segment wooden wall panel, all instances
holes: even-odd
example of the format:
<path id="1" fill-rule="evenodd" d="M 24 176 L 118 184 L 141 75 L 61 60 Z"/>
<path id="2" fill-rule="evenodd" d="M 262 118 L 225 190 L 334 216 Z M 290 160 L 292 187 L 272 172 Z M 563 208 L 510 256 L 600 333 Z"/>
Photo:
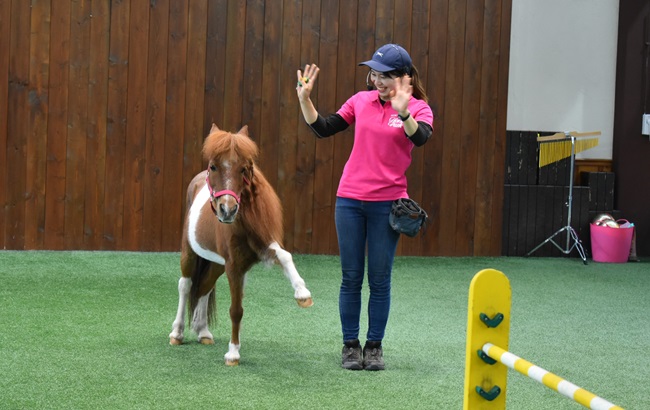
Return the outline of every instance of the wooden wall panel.
<path id="1" fill-rule="evenodd" d="M 32 4 L 31 21 L 31 27 L 41 27 L 41 30 L 31 30 L 30 43 L 29 94 L 29 120 L 27 124 L 27 149 L 26 156 L 30 159 L 31 165 L 26 168 L 25 223 L 25 247 L 29 249 L 41 248 L 44 242 L 45 222 L 46 152 L 49 77 L 50 29 L 50 4 L 44 1 Z"/>
<path id="2" fill-rule="evenodd" d="M 110 250 L 125 249 L 123 244 L 124 208 L 125 159 L 126 151 L 127 109 L 127 95 L 129 60 L 129 45 L 130 7 L 129 2 L 116 2 L 111 4 L 109 34 L 108 81 L 106 116 L 106 154 L 105 171 L 106 179 L 104 195 L 102 249 Z"/>
<path id="3" fill-rule="evenodd" d="M 6 165 L 9 178 L 7 186 L 7 201 L 4 207 L 6 214 L 6 222 L 5 241 L 8 249 L 22 249 L 25 244 L 25 198 L 26 188 L 27 148 L 28 120 L 29 84 L 30 50 L 28 42 L 30 35 L 30 7 L 26 2 L 14 3 L 13 2 L 10 22 L 12 30 L 9 47 L 10 52 L 9 69 L 8 105 L 7 116 L 9 120 L 7 131 L 7 152 Z"/>
<path id="4" fill-rule="evenodd" d="M 264 43 L 262 61 L 264 77 L 259 84 L 262 98 L 262 108 L 260 134 L 256 139 L 260 148 L 260 166 L 271 185 L 277 188 L 277 176 L 279 149 L 278 133 L 279 129 L 279 116 L 277 111 L 280 89 L 279 81 L 281 66 L 282 17 L 283 13 L 278 1 L 274 7 L 267 7 L 265 1 L 264 14 Z"/>
<path id="5" fill-rule="evenodd" d="M 90 12 L 92 17 L 90 21 L 90 44 L 92 44 L 89 55 L 90 62 L 89 73 L 87 115 L 88 119 L 86 157 L 86 165 L 84 223 L 84 249 L 100 249 L 103 241 L 104 223 L 104 194 L 106 190 L 107 126 L 109 57 L 109 35 L 111 17 L 109 3 L 102 1 L 93 1 L 91 5 Z"/>
<path id="6" fill-rule="evenodd" d="M 443 237 L 440 227 L 442 220 L 447 216 L 442 204 L 444 179 L 446 171 L 441 165 L 443 161 L 443 136 L 447 134 L 443 113 L 446 96 L 446 76 L 447 42 L 439 40 L 445 38 L 448 28 L 448 17 L 449 2 L 445 0 L 435 0 L 430 2 L 428 45 L 428 57 L 426 69 L 423 67 L 420 73 L 427 84 L 427 91 L 435 118 L 434 123 L 434 133 L 436 137 L 427 142 L 423 147 L 424 167 L 427 171 L 423 174 L 423 201 L 422 205 L 428 212 L 431 222 L 431 226 L 421 238 L 424 243 L 423 254 L 434 255 L 443 253 L 440 245 L 450 239 Z"/>
<path id="7" fill-rule="evenodd" d="M 223 109 L 223 122 L 218 124 L 225 129 L 232 130 L 238 129 L 242 123 L 242 111 L 243 101 L 246 97 L 243 94 L 244 70 L 245 56 L 244 49 L 246 33 L 245 31 L 246 25 L 240 23 L 246 20 L 246 4 L 245 0 L 237 0 L 235 1 L 229 1 L 226 11 L 226 40 L 225 59 L 221 62 L 215 62 L 224 65 L 224 76 L 225 82 L 224 93 L 218 97 L 222 99 L 224 104 Z M 207 66 L 213 63 L 208 55 Z"/>
<path id="8" fill-rule="evenodd" d="M 7 164 L 7 142 L 8 118 L 3 114 L 8 112 L 9 63 L 10 51 L 9 42 L 11 37 L 10 35 L 11 1 L 5 0 L 0 2 L 0 164 Z M 0 165 L 2 170 L 0 173 L 0 205 L 5 205 L 7 200 L 8 172 L 4 165 Z M 5 234 L 6 228 L 6 212 L 3 206 L 0 210 L 0 248 L 5 250 L 6 246 Z"/>
<path id="9" fill-rule="evenodd" d="M 443 216 L 439 223 L 440 234 L 442 238 L 439 248 L 443 254 L 459 257 L 460 253 L 457 249 L 458 242 L 456 232 L 460 211 L 466 205 L 461 202 L 461 185 L 467 183 L 462 179 L 461 168 L 461 146 L 463 115 L 462 111 L 463 95 L 463 78 L 465 59 L 466 2 L 449 2 L 447 31 L 446 36 L 447 45 L 446 52 L 445 100 L 443 104 L 442 115 L 445 126 L 445 131 L 442 144 L 442 160 L 441 164 L 443 172 L 442 185 L 442 194 L 440 200 Z M 467 237 L 462 231 L 461 236 Z"/>
<path id="10" fill-rule="evenodd" d="M 144 184 L 146 137 L 147 92 L 148 59 L 149 15 L 150 8 L 147 2 L 132 1 L 131 8 L 129 35 L 128 70 L 127 101 L 126 147 L 124 169 L 124 182 L 123 247 L 127 249 L 142 249 L 143 240 Z"/>
<path id="11" fill-rule="evenodd" d="M 69 54 L 69 87 L 67 107 L 66 169 L 64 230 L 65 228 L 64 245 L 65 249 L 84 249 L 84 228 L 85 178 L 90 174 L 87 165 L 93 166 L 93 158 L 87 158 L 86 153 L 88 126 L 88 113 L 87 108 L 89 104 L 88 96 L 90 59 L 90 2 L 71 2 L 71 10 Z"/>
<path id="12" fill-rule="evenodd" d="M 147 97 L 144 142 L 143 209 L 145 209 L 142 222 L 143 228 L 143 249 L 161 250 L 163 198 L 163 185 L 166 175 L 164 174 L 166 117 L 167 91 L 167 76 L 170 8 L 169 0 L 158 0 L 150 3 L 149 11 L 148 54 L 146 93 Z"/>
<path id="13" fill-rule="evenodd" d="M 62 2 L 51 7 L 51 37 L 58 40 L 50 43 L 49 114 L 48 119 L 47 152 L 47 168 L 45 201 L 46 205 L 45 226 L 45 238 L 44 249 L 65 250 L 65 227 L 66 169 L 66 152 L 69 82 L 69 60 L 68 47 L 70 40 L 70 2 Z"/>
<path id="14" fill-rule="evenodd" d="M 461 0 L 281 0 L 90 1 L 36 0 L 0 2 L 0 249 L 93 249 L 147 251 L 178 251 L 188 182 L 205 167 L 200 146 L 212 124 L 234 132 L 247 124 L 250 135 L 260 146 L 259 166 L 277 190 L 285 206 L 285 247 L 298 253 L 338 253 L 334 216 L 335 192 L 353 143 L 353 127 L 332 138 L 317 140 L 301 117 L 295 92 L 296 70 L 314 62 L 322 69 L 312 100 L 323 115 L 333 113 L 354 93 L 365 88 L 367 68 L 356 66 L 386 42 L 398 42 L 410 51 L 436 115 L 434 137 L 423 147 L 414 149 L 412 165 L 408 172 L 409 194 L 427 209 L 433 223 L 421 237 L 402 239 L 397 252 L 404 255 L 500 255 L 502 243 L 501 235 L 506 132 L 505 128 L 511 1 Z"/>
<path id="15" fill-rule="evenodd" d="M 475 229 L 475 224 L 470 222 L 475 220 L 476 196 L 477 186 L 478 145 L 481 140 L 479 127 L 480 121 L 481 84 L 484 80 L 481 76 L 483 58 L 482 54 L 483 30 L 483 15 L 485 11 L 483 0 L 469 0 L 467 4 L 466 15 L 468 22 L 465 27 L 464 44 L 464 62 L 462 72 L 462 101 L 460 106 L 461 122 L 459 140 L 459 177 L 458 208 L 456 224 L 455 247 L 455 253 L 462 255 L 473 254 Z"/>
<path id="16" fill-rule="evenodd" d="M 245 43 L 243 47 L 244 61 L 242 92 L 242 124 L 247 124 L 252 138 L 257 140 L 261 133 L 261 121 L 260 121 L 262 110 L 260 90 L 264 76 L 263 64 L 260 64 L 260 58 L 263 54 L 264 40 L 264 0 L 248 0 L 246 5 L 245 22 Z"/>
<path id="17" fill-rule="evenodd" d="M 176 61 L 180 63 L 167 65 L 166 98 L 165 128 L 164 135 L 164 154 L 163 169 L 164 181 L 162 195 L 162 218 L 161 225 L 168 228 L 167 232 L 161 237 L 161 250 L 169 251 L 178 250 L 178 239 L 181 235 L 184 201 L 170 201 L 165 198 L 183 198 L 185 194 L 185 189 L 183 185 L 183 173 L 178 171 L 183 169 L 183 156 L 178 154 L 183 152 L 183 138 L 185 126 L 185 118 L 184 113 L 186 101 L 185 97 L 187 88 L 187 70 L 188 6 L 183 2 L 172 1 L 170 5 L 168 55 L 168 61 Z"/>
<path id="18" fill-rule="evenodd" d="M 296 126 L 297 134 L 295 180 L 295 196 L 300 199 L 294 209 L 293 235 L 294 239 L 294 251 L 307 254 L 312 248 L 313 232 L 312 223 L 314 215 L 315 186 L 314 182 L 316 138 L 308 132 L 301 132 L 304 128 L 304 122 L 303 118 L 298 118 Z M 313 62 L 318 61 L 320 25 L 321 21 L 321 1 L 305 1 L 302 13 L 301 36 L 301 54 L 295 70 L 304 66 L 305 62 Z M 295 81 L 297 77 L 288 75 L 288 81 Z M 287 230 L 291 230 L 292 226 L 287 226 Z"/>
<path id="19" fill-rule="evenodd" d="M 227 61 L 226 56 L 227 4 L 227 0 L 209 0 L 207 6 L 207 10 L 206 14 L 208 23 L 206 36 L 206 55 L 213 62 L 205 66 L 204 124 L 210 124 L 215 123 L 224 128 L 225 128 L 223 112 L 225 103 L 224 99 L 226 82 L 225 67 Z M 195 62 L 188 65 L 189 70 L 187 75 L 195 75 L 195 71 L 198 68 Z M 199 36 L 202 34 L 197 30 L 193 30 L 191 25 L 193 35 Z M 195 5 L 195 9 L 197 13 L 201 12 L 199 5 Z M 188 62 L 192 61 L 188 56 Z"/>
<path id="20" fill-rule="evenodd" d="M 473 255 L 491 255 L 499 251 L 499 241 L 491 238 L 493 230 L 501 226 L 501 218 L 496 216 L 494 210 L 499 207 L 499 200 L 494 200 L 503 196 L 504 150 L 505 144 L 496 136 L 499 131 L 499 93 L 500 75 L 503 71 L 502 66 L 505 65 L 507 70 L 508 60 L 502 61 L 500 51 L 502 36 L 500 28 L 504 23 L 506 11 L 500 2 L 486 2 L 484 24 L 482 30 L 483 40 L 482 49 L 481 86 L 477 176 L 475 231 Z"/>

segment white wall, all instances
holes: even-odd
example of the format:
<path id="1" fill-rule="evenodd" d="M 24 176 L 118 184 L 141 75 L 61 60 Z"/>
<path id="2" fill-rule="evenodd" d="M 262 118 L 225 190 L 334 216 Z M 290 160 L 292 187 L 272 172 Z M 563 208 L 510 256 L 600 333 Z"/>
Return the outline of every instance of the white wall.
<path id="1" fill-rule="evenodd" d="M 507 126 L 508 130 L 602 132 L 598 146 L 579 154 L 577 158 L 612 159 L 612 151 L 617 34 L 619 0 L 513 0 L 509 78 L 508 111 Z"/>

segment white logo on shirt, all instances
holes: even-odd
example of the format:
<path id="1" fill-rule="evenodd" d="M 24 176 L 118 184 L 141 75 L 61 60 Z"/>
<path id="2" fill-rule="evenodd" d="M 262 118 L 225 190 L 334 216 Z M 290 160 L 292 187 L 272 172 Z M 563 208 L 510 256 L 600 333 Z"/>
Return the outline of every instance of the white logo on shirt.
<path id="1" fill-rule="evenodd" d="M 402 128 L 403 126 L 403 122 L 398 118 L 397 114 L 394 114 L 393 116 L 392 114 L 388 121 L 388 126 L 398 128 Z"/>

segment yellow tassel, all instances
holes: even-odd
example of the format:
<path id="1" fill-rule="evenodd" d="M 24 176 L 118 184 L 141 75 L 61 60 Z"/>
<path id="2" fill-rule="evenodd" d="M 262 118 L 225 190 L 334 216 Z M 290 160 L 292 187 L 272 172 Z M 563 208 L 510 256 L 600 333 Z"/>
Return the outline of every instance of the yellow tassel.
<path id="1" fill-rule="evenodd" d="M 539 157 L 539 166 L 540 168 L 544 166 L 571 156 L 571 139 L 565 139 L 563 140 L 554 140 L 546 142 L 540 142 Z M 576 139 L 575 144 L 575 154 L 579 153 L 586 150 L 594 147 L 598 145 L 598 138 L 592 138 L 590 139 Z"/>

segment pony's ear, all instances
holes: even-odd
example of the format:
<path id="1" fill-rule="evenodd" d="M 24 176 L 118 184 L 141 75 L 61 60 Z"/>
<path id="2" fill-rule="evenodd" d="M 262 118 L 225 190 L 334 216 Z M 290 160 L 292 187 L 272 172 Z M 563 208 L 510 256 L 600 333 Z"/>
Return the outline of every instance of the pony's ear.
<path id="1" fill-rule="evenodd" d="M 211 128 L 210 133 L 217 132 L 215 131 L 219 131 L 219 130 L 218 126 L 214 123 L 213 123 Z"/>
<path id="2" fill-rule="evenodd" d="M 245 125 L 238 131 L 238 134 L 242 134 L 248 136 L 249 136 L 248 131 L 248 127 L 249 126 Z"/>

